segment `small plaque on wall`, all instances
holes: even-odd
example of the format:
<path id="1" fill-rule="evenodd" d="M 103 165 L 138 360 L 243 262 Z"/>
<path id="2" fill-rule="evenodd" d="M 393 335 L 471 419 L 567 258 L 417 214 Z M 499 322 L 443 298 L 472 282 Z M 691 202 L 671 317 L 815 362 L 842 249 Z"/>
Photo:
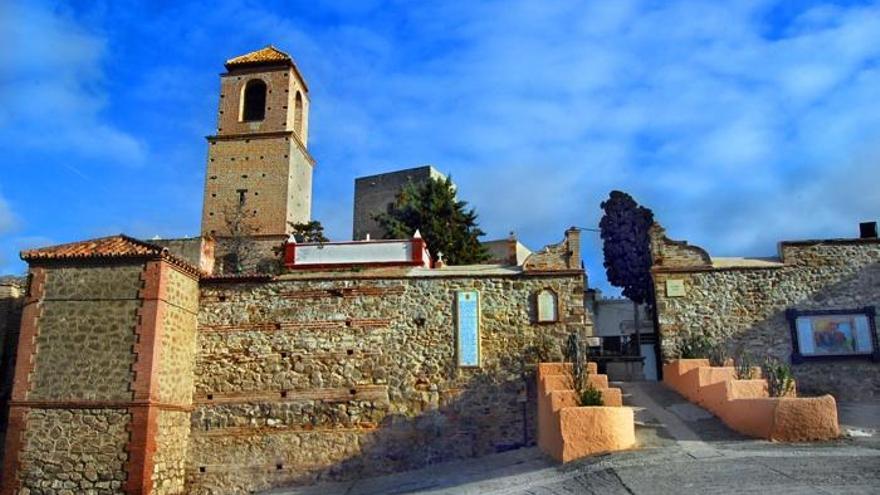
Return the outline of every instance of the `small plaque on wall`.
<path id="1" fill-rule="evenodd" d="M 480 367 L 480 303 L 478 291 L 460 291 L 456 293 L 457 353 L 459 367 Z"/>
<path id="2" fill-rule="evenodd" d="M 544 289 L 539 292 L 536 297 L 537 307 L 537 319 L 538 323 L 553 323 L 559 321 L 557 298 L 556 294 L 550 289 Z"/>
<path id="3" fill-rule="evenodd" d="M 670 279 L 666 281 L 666 297 L 681 297 L 685 296 L 685 290 L 684 281 L 679 279 Z"/>

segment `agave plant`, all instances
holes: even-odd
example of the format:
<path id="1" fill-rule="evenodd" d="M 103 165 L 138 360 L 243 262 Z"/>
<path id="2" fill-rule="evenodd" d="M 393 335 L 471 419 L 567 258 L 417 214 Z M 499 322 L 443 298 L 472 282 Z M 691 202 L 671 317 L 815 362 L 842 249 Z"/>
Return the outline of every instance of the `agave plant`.
<path id="1" fill-rule="evenodd" d="M 572 371 L 571 375 L 572 387 L 576 394 L 579 406 L 600 406 L 604 404 L 601 391 L 595 388 L 589 381 L 589 370 L 587 364 L 587 354 L 584 349 L 579 337 L 576 333 L 571 333 L 568 338 L 564 350 L 564 360 L 572 364 Z"/>
<path id="2" fill-rule="evenodd" d="M 768 383 L 768 392 L 771 397 L 782 397 L 790 395 L 794 389 L 794 378 L 790 366 L 776 358 L 768 357 L 765 361 L 762 367 L 762 372 Z"/>
<path id="3" fill-rule="evenodd" d="M 741 351 L 737 353 L 734 359 L 734 366 L 737 379 L 744 380 L 750 380 L 755 378 L 755 368 L 754 370 L 755 362 L 753 357 L 749 352 Z"/>

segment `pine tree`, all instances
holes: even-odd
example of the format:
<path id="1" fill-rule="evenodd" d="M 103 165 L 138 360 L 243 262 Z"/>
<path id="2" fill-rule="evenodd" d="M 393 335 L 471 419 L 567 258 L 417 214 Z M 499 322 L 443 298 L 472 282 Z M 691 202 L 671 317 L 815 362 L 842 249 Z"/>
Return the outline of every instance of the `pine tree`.
<path id="1" fill-rule="evenodd" d="M 298 243 L 322 243 L 329 242 L 329 240 L 324 233 L 324 228 L 320 221 L 316 220 L 303 223 L 298 223 L 288 222 L 292 229 L 292 233 Z"/>
<path id="2" fill-rule="evenodd" d="M 467 202 L 457 200 L 454 186 L 450 178 L 442 179 L 432 178 L 420 184 L 410 182 L 402 189 L 386 212 L 373 216 L 386 232 L 385 237 L 390 239 L 409 238 L 418 230 L 426 242 L 432 256 L 436 261 L 438 253 L 442 253 L 445 262 L 451 265 L 479 263 L 488 259 L 488 254 L 478 238 L 486 234 L 478 227 L 476 211 L 467 208 Z"/>

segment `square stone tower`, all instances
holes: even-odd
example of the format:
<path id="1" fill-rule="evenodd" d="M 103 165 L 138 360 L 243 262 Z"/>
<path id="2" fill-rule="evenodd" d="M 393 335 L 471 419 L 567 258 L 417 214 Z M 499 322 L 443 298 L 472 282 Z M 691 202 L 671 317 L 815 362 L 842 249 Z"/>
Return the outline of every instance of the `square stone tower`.
<path id="1" fill-rule="evenodd" d="M 288 222 L 300 223 L 310 221 L 313 159 L 307 150 L 309 105 L 308 86 L 289 55 L 271 46 L 225 61 L 226 73 L 221 74 L 221 83 L 217 133 L 207 137 L 209 147 L 201 230 L 203 234 L 221 237 L 229 235 L 228 218 L 237 215 L 246 218 L 255 235 L 283 235 L 290 231 Z"/>
<path id="2" fill-rule="evenodd" d="M 427 165 L 420 167 L 355 178 L 353 235 L 353 240 L 362 240 L 368 235 L 373 239 L 382 239 L 386 232 L 372 216 L 386 212 L 389 206 L 394 203 L 399 193 L 408 182 L 412 182 L 418 185 L 431 179 L 446 179 L 445 175 L 436 170 L 433 166 Z"/>

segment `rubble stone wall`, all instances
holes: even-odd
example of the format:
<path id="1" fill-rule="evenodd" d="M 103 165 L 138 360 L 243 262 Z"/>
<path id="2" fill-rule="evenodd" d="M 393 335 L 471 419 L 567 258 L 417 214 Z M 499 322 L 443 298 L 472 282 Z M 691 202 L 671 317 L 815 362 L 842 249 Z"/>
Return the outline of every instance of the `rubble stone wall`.
<path id="1" fill-rule="evenodd" d="M 0 282 L 0 466 L 3 462 L 5 447 L 5 432 L 7 428 L 9 413 L 9 401 L 11 394 L 13 382 L 16 349 L 18 344 L 19 330 L 21 319 L 21 312 L 24 299 L 24 289 L 21 284 L 12 282 L 6 283 Z"/>
<path id="2" fill-rule="evenodd" d="M 122 486 L 126 478 L 124 464 L 128 456 L 126 449 L 129 439 L 130 414 L 125 409 L 31 409 L 27 414 L 27 428 L 20 457 L 22 467 L 21 486 L 33 493 L 61 494 L 66 493 L 122 493 Z"/>
<path id="3" fill-rule="evenodd" d="M 124 404 L 133 398 L 132 392 L 135 334 L 140 306 L 139 294 L 143 284 L 143 263 L 134 262 L 110 265 L 59 265 L 38 269 L 40 281 L 29 298 L 29 338 L 33 341 L 23 349 L 33 352 L 26 356 L 31 364 L 16 370 L 16 387 L 21 387 L 18 398 L 29 405 L 19 406 L 14 429 L 10 428 L 6 445 L 13 448 L 4 454 L 11 457 L 5 467 L 15 467 L 15 473 L 4 473 L 4 486 L 9 487 L 16 478 L 18 485 L 35 493 L 78 493 L 100 488 L 108 493 L 119 492 L 126 478 L 124 464 L 128 456 L 127 449 L 131 416 Z"/>
<path id="4" fill-rule="evenodd" d="M 158 412 L 156 435 L 156 450 L 152 475 L 154 495 L 177 495 L 185 493 L 186 453 L 189 443 L 190 421 L 190 412 L 185 412 L 164 410 Z"/>
<path id="5" fill-rule="evenodd" d="M 654 265 L 654 277 L 663 356 L 667 359 L 676 356 L 676 347 L 682 336 L 690 332 L 703 332 L 726 347 L 729 353 L 747 352 L 760 359 L 769 354 L 789 363 L 793 344 L 785 311 L 789 309 L 807 310 L 856 309 L 868 306 L 880 306 L 880 240 L 852 240 L 797 243 L 782 243 L 780 264 L 772 267 L 738 267 L 712 268 L 700 260 L 689 266 L 682 264 L 672 267 Z M 832 393 L 838 400 L 880 399 L 880 364 L 866 359 L 845 360 L 811 361 L 792 365 L 799 391 L 808 394 Z M 666 280 L 680 280 L 684 284 L 685 296 L 669 297 L 666 293 Z"/>
<path id="6" fill-rule="evenodd" d="M 153 492 L 158 495 L 186 493 L 185 489 L 187 450 L 189 444 L 190 422 L 190 413 L 188 408 L 192 405 L 193 377 L 196 352 L 197 320 L 199 301 L 199 289 L 197 280 L 177 270 L 168 268 L 164 280 L 164 286 L 160 293 L 163 299 L 162 320 L 158 330 L 160 337 L 158 345 L 160 350 L 156 373 L 158 401 L 178 409 L 161 409 L 156 412 L 155 441 L 155 451 L 152 470 Z"/>
<path id="7" fill-rule="evenodd" d="M 397 278 L 293 279 L 262 283 L 203 283 L 191 434 L 188 455 L 188 493 L 242 493 L 280 485 L 359 476 L 409 469 L 444 460 L 476 456 L 533 443 L 535 428 L 534 396 L 529 392 L 522 361 L 523 351 L 547 335 L 559 348 L 570 331 L 589 331 L 583 304 L 583 273 L 554 275 L 458 276 L 446 278 Z M 456 290 L 481 291 L 481 368 L 457 368 L 454 299 Z M 559 294 L 560 322 L 536 325 L 534 294 L 547 287 Z"/>
<path id="8" fill-rule="evenodd" d="M 168 270 L 168 276 L 166 280 L 165 299 L 166 305 L 163 311 L 163 320 L 161 326 L 161 341 L 159 345 L 161 357 L 158 367 L 158 396 L 160 401 L 180 405 L 190 405 L 192 401 L 193 367 L 195 360 L 198 305 L 198 281 L 175 270 Z"/>
<path id="9" fill-rule="evenodd" d="M 132 399 L 130 384 L 133 377 L 132 366 L 134 358 L 135 329 L 139 305 L 138 292 L 142 285 L 142 264 L 104 267 L 66 267 L 47 270 L 44 296 L 38 318 L 34 367 L 28 400 L 90 400 L 123 401 Z"/>

